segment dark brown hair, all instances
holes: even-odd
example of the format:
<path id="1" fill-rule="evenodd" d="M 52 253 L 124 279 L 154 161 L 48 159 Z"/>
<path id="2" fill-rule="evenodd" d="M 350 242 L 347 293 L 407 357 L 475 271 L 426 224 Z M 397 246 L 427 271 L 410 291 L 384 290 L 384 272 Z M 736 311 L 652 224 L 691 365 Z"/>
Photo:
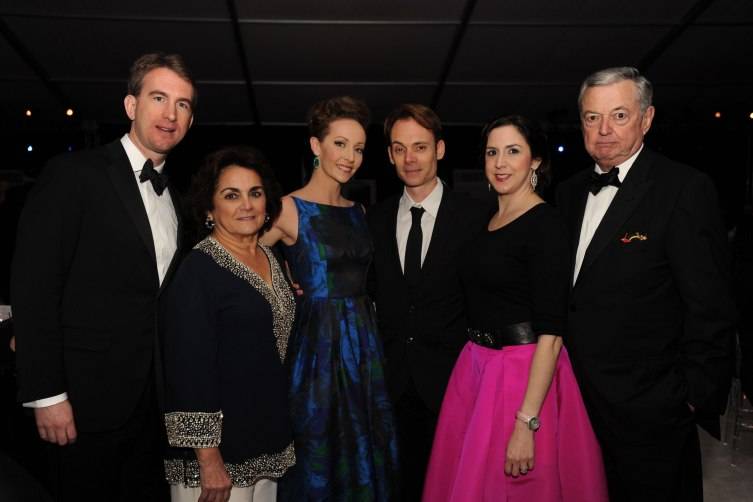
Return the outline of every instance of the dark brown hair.
<path id="1" fill-rule="evenodd" d="M 182 57 L 177 54 L 168 54 L 160 52 L 143 54 L 131 65 L 127 88 L 128 95 L 139 96 L 145 75 L 156 68 L 166 68 L 172 71 L 191 84 L 192 88 L 192 97 L 191 102 L 192 108 L 195 108 L 198 97 L 195 83 Z"/>
<path id="2" fill-rule="evenodd" d="M 269 218 L 260 229 L 259 236 L 270 229 L 279 216 L 282 206 L 281 200 L 282 190 L 274 175 L 274 173 L 264 155 L 257 149 L 247 146 L 233 146 L 223 148 L 208 155 L 192 179 L 189 195 L 190 208 L 194 218 L 199 238 L 203 238 L 209 232 L 205 227 L 207 212 L 213 209 L 213 198 L 222 172 L 231 165 L 236 165 L 256 172 L 261 179 L 266 199 L 265 211 Z"/>
<path id="3" fill-rule="evenodd" d="M 546 134 L 538 123 L 525 117 L 517 115 L 511 115 L 498 118 L 485 126 L 482 131 L 482 159 L 484 158 L 484 154 L 490 133 L 497 128 L 505 126 L 513 126 L 523 136 L 531 151 L 531 155 L 532 159 L 540 159 L 541 163 L 536 171 L 538 181 L 536 192 L 541 193 L 549 184 L 551 180 L 551 169 L 550 154 Z"/>
<path id="4" fill-rule="evenodd" d="M 442 139 L 442 127 L 441 122 L 437 114 L 430 108 L 424 105 L 408 103 L 400 105 L 389 113 L 384 122 L 384 133 L 388 146 L 391 142 L 391 131 L 397 121 L 405 119 L 413 119 L 420 125 L 426 129 L 430 130 L 433 134 L 435 142 Z"/>
<path id="5" fill-rule="evenodd" d="M 306 118 L 310 136 L 323 140 L 329 132 L 329 125 L 334 121 L 340 119 L 351 119 L 357 122 L 366 130 L 370 120 L 370 113 L 366 104 L 359 99 L 348 96 L 342 96 L 326 99 L 315 103 L 309 110 Z"/>

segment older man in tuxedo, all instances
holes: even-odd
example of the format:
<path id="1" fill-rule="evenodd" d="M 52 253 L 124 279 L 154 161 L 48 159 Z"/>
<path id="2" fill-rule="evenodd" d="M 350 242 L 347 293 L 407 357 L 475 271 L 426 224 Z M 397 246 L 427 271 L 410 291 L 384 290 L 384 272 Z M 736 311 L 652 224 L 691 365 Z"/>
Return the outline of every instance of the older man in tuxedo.
<path id="1" fill-rule="evenodd" d="M 367 214 L 375 246 L 374 267 L 376 308 L 380 332 L 385 346 L 387 386 L 395 404 L 402 482 L 401 500 L 410 501 L 420 500 L 425 473 L 439 411 L 451 371 L 466 338 L 466 311 L 458 272 L 461 265 L 456 258 L 472 236 L 483 229 L 485 215 L 482 204 L 467 197 L 451 192 L 437 176 L 438 162 L 444 157 L 445 149 L 440 119 L 430 108 L 417 104 L 402 104 L 389 114 L 384 126 L 389 158 L 404 186 L 402 192 L 371 208 Z"/>
<path id="2" fill-rule="evenodd" d="M 50 486 L 59 501 L 135 501 L 161 500 L 166 492 L 161 465 L 161 417 L 157 403 L 159 355 L 156 331 L 157 299 L 176 262 L 180 222 L 176 199 L 162 171 L 168 153 L 182 140 L 192 123 L 196 92 L 191 78 L 180 56 L 157 53 L 141 56 L 132 66 L 124 107 L 131 124 L 128 134 L 101 148 L 61 156 L 50 160 L 28 198 L 20 220 L 12 272 L 11 289 L 16 334 L 19 399 L 33 409 L 40 438 L 50 444 Z"/>
<path id="3" fill-rule="evenodd" d="M 557 194 L 558 204 L 570 225 L 574 262 L 566 342 L 596 434 L 601 443 L 612 501 L 702 500 L 702 480 L 696 422 L 719 434 L 718 414 L 724 409 L 730 376 L 730 350 L 736 316 L 729 289 L 728 252 L 714 187 L 707 175 L 655 153 L 643 144 L 654 117 L 651 83 L 632 67 L 602 70 L 588 77 L 581 86 L 579 105 L 585 148 L 596 163 L 560 185 Z"/>

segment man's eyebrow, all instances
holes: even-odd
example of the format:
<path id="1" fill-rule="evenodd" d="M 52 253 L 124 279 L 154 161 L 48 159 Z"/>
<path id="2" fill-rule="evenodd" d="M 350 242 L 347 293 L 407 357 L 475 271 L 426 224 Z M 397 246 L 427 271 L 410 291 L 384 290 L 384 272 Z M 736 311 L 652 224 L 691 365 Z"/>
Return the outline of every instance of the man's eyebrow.
<path id="1" fill-rule="evenodd" d="M 431 143 L 428 141 L 417 141 L 411 144 L 412 145 L 427 145 Z M 401 146 L 406 147 L 406 145 L 399 141 L 395 140 L 396 141 L 392 141 L 391 145 L 395 145 L 396 144 Z"/>

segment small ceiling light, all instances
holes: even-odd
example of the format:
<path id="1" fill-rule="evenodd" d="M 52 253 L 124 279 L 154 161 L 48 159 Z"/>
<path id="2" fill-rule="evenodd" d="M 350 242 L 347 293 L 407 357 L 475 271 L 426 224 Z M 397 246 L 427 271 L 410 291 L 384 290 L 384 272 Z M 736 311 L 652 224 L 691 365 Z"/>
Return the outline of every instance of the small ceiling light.
<path id="1" fill-rule="evenodd" d="M 557 148 L 557 150 L 559 153 L 563 153 L 565 150 L 564 146 L 563 145 L 559 145 Z"/>
<path id="2" fill-rule="evenodd" d="M 32 145 L 28 145 L 26 149 L 28 153 L 33 151 L 33 147 Z"/>
<path id="3" fill-rule="evenodd" d="M 749 115 L 749 118 L 753 120 L 753 113 L 752 111 Z"/>
<path id="4" fill-rule="evenodd" d="M 30 117 L 32 116 L 32 112 L 31 109 L 27 109 L 25 112 L 26 117 Z"/>
<path id="5" fill-rule="evenodd" d="M 72 117 L 74 113 L 74 112 L 72 108 L 68 108 L 65 113 L 68 117 Z"/>
<path id="6" fill-rule="evenodd" d="M 721 112 L 718 111 L 714 113 L 714 117 L 718 119 L 721 118 L 722 115 Z"/>

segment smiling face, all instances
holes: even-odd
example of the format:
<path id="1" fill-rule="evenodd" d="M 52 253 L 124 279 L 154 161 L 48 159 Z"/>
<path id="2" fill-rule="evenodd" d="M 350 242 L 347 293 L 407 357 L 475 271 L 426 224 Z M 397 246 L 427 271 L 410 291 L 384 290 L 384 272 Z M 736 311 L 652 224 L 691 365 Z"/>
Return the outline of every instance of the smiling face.
<path id="1" fill-rule="evenodd" d="M 169 152 L 181 141 L 192 124 L 193 116 L 192 106 L 193 90 L 192 85 L 170 69 L 160 67 L 152 70 L 144 76 L 139 96 L 127 95 L 124 101 L 126 113 L 132 122 L 129 136 L 131 140 L 144 155 L 159 164 Z"/>
<path id="2" fill-rule="evenodd" d="M 444 140 L 436 141 L 432 131 L 422 126 L 412 118 L 399 120 L 395 122 L 390 133 L 390 144 L 387 149 L 391 163 L 395 166 L 397 174 L 408 189 L 421 193 L 425 196 L 429 194 L 437 182 L 437 175 L 438 161 L 443 158 L 445 151 Z"/>
<path id="3" fill-rule="evenodd" d="M 262 180 L 258 173 L 254 170 L 236 165 L 230 165 L 222 170 L 212 199 L 213 209 L 209 211 L 209 216 L 214 220 L 215 224 L 213 235 L 221 237 L 230 237 L 236 240 L 257 235 L 264 224 L 266 215 L 266 196 Z"/>
<path id="4" fill-rule="evenodd" d="M 530 181 L 531 171 L 539 168 L 541 160 L 532 158 L 531 149 L 524 136 L 512 125 L 505 125 L 494 129 L 489 133 L 484 153 L 485 165 L 485 173 L 490 186 L 500 195 L 513 195 L 532 191 Z"/>
<path id="5" fill-rule="evenodd" d="M 322 173 L 342 184 L 350 180 L 362 164 L 366 139 L 366 133 L 363 127 L 356 121 L 352 119 L 338 119 L 329 123 L 327 135 L 321 140 L 315 137 L 310 137 L 310 145 L 313 153 L 318 157 L 320 162 L 319 169 Z"/>
<path id="6" fill-rule="evenodd" d="M 650 106 L 641 114 L 638 92 L 636 85 L 630 79 L 611 84 L 591 87 L 584 92 L 581 104 L 581 122 L 585 147 L 590 155 L 605 172 L 624 162 L 637 152 L 643 142 L 643 138 L 650 128 L 654 114 L 654 106 Z"/>

